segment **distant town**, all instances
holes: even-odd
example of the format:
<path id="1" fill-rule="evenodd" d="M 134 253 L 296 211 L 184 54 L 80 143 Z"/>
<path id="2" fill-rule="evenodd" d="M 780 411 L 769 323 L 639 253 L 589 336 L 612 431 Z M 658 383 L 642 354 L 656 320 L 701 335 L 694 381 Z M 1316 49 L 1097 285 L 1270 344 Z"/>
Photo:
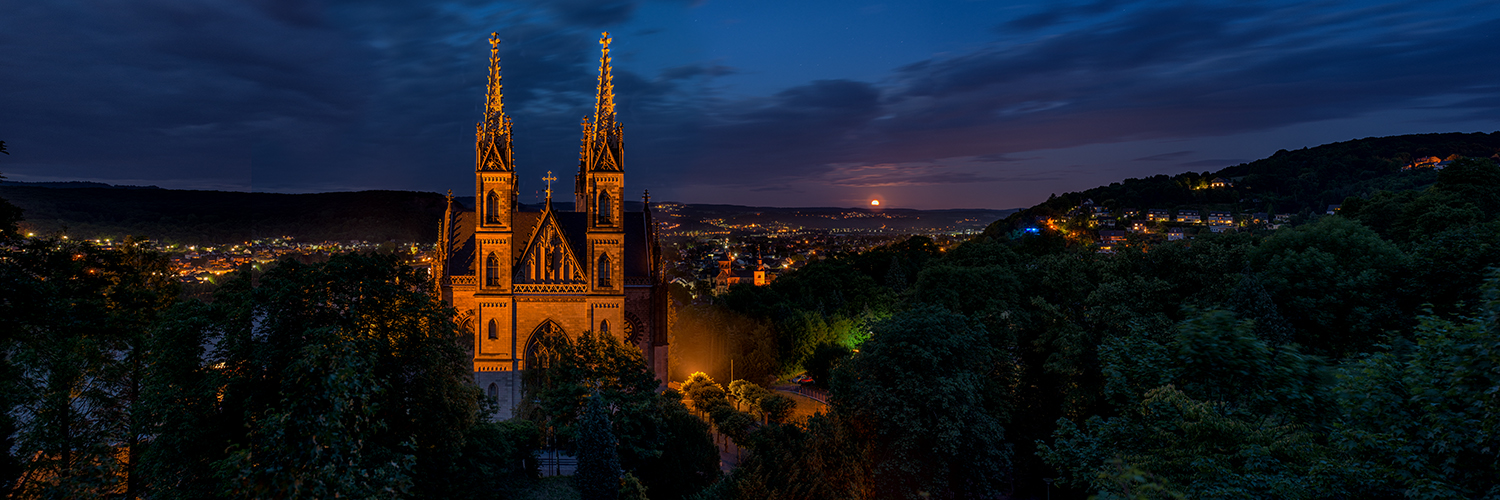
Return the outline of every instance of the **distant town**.
<path id="1" fill-rule="evenodd" d="M 982 232 L 990 224 L 1015 210 L 929 210 L 825 208 L 777 208 L 687 204 L 669 202 L 652 204 L 663 239 L 669 278 L 693 291 L 719 289 L 742 280 L 751 282 L 757 269 L 761 270 L 762 284 L 813 261 L 847 253 L 858 253 L 917 235 L 928 236 L 943 248 L 955 245 Z M 378 242 L 359 240 L 309 241 L 285 235 L 268 238 L 198 245 L 151 242 L 153 247 L 169 254 L 180 278 L 186 283 L 216 284 L 219 277 L 248 265 L 263 266 L 287 257 L 309 262 L 322 261 L 335 254 L 355 252 L 397 253 L 408 256 L 410 266 L 427 269 L 434 241 Z M 121 244 L 118 238 L 99 238 L 89 240 L 107 249 Z"/>
<path id="2" fill-rule="evenodd" d="M 978 210 L 939 211 L 844 209 L 784 209 L 753 207 L 697 206 L 669 202 L 653 204 L 663 239 L 669 278 L 697 294 L 722 290 L 738 282 L 765 284 L 808 263 L 840 254 L 858 253 L 916 236 L 927 236 L 944 250 L 982 233 L 986 226 L 1012 211 Z M 1146 208 L 1110 209 L 1087 200 L 1060 216 L 1039 219 L 1022 227 L 1012 238 L 1049 231 L 1083 243 L 1095 243 L 1100 253 L 1112 253 L 1122 245 L 1191 239 L 1198 233 L 1277 228 L 1298 214 L 1238 213 L 1225 210 Z M 187 283 L 217 283 L 217 278 L 247 265 L 260 266 L 288 257 L 315 263 L 338 253 L 361 252 L 397 253 L 409 256 L 409 265 L 426 269 L 434 242 L 302 241 L 288 236 L 212 245 L 152 244 L 170 255 L 181 279 Z M 108 249 L 120 243 L 114 239 L 96 239 L 91 241 Z M 1326 214 L 1335 214 L 1339 207 L 1331 204 Z M 1221 186 L 1231 181 L 1215 179 Z"/>

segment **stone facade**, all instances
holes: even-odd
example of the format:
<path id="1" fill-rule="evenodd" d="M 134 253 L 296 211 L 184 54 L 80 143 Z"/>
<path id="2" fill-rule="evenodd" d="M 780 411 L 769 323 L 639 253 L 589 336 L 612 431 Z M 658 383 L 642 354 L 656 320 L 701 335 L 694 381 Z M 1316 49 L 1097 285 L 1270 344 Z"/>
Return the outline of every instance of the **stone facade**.
<path id="1" fill-rule="evenodd" d="M 511 120 L 503 113 L 497 39 L 493 37 L 486 113 L 476 130 L 475 207 L 461 207 L 450 199 L 435 256 L 434 277 L 443 299 L 456 308 L 460 327 L 473 335 L 471 348 L 476 384 L 499 403 L 498 419 L 513 418 L 525 399 L 524 375 L 538 348 L 538 341 L 552 334 L 573 338 L 586 331 L 606 333 L 640 348 L 644 359 L 662 381 L 667 370 L 666 287 L 661 272 L 661 254 L 648 197 L 641 212 L 625 212 L 622 126 L 615 121 L 608 35 L 604 36 L 595 115 L 584 124 L 585 134 L 575 186 L 574 211 L 557 211 L 552 206 L 552 174 L 547 175 L 547 199 L 541 207 L 529 208 L 517 202 L 518 185 L 511 154 Z"/>

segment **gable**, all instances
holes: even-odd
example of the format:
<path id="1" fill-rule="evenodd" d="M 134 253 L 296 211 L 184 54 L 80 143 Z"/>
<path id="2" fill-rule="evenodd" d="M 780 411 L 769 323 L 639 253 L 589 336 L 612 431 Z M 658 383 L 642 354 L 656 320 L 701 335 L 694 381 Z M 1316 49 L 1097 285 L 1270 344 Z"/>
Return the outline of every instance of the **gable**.
<path id="1" fill-rule="evenodd" d="M 579 264 L 576 252 L 567 232 L 563 229 L 554 213 L 549 211 L 544 213 L 533 231 L 524 250 L 515 265 L 513 279 L 516 284 L 579 284 L 586 283 L 585 268 Z"/>

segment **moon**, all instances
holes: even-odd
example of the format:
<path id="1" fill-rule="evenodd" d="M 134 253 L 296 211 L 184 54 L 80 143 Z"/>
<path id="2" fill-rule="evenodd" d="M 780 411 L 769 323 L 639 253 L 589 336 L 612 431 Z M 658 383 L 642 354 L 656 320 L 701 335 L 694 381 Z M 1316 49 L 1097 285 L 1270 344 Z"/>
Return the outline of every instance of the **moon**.
<path id="1" fill-rule="evenodd" d="M 871 206 L 878 206 L 882 203 L 878 200 L 871 200 L 870 203 Z"/>

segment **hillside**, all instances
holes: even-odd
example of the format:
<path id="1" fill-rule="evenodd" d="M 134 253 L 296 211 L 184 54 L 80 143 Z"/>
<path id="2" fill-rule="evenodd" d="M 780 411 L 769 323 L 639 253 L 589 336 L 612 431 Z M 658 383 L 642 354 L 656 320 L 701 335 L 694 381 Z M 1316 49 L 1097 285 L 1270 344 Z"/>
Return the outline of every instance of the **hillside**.
<path id="1" fill-rule="evenodd" d="M 435 241 L 438 223 L 444 208 L 444 198 L 441 194 L 400 191 L 375 191 L 307 194 L 283 194 L 155 189 L 68 188 L 0 186 L 0 197 L 23 209 L 22 231 L 43 234 L 63 233 L 75 238 L 120 238 L 132 234 L 172 243 L 203 244 L 247 241 L 284 235 L 308 241 L 362 240 L 369 241 Z"/>
<path id="2" fill-rule="evenodd" d="M 1368 196 L 1378 191 L 1403 191 L 1423 188 L 1437 181 L 1436 172 L 1431 168 L 1402 169 L 1420 158 L 1458 156 L 1487 158 L 1500 156 L 1500 132 L 1424 134 L 1358 139 L 1291 151 L 1282 150 L 1266 158 L 1225 168 L 1215 172 L 1194 172 L 1129 179 L 1079 192 L 1064 193 L 993 224 L 985 231 L 990 235 L 1006 234 L 1020 225 L 1038 218 L 1062 214 L 1087 199 L 1115 211 L 1126 208 L 1203 209 L 1228 210 L 1236 212 L 1297 213 L 1319 212 L 1352 196 Z M 1206 189 L 1208 182 L 1216 178 L 1231 179 L 1233 186 L 1217 189 Z"/>

